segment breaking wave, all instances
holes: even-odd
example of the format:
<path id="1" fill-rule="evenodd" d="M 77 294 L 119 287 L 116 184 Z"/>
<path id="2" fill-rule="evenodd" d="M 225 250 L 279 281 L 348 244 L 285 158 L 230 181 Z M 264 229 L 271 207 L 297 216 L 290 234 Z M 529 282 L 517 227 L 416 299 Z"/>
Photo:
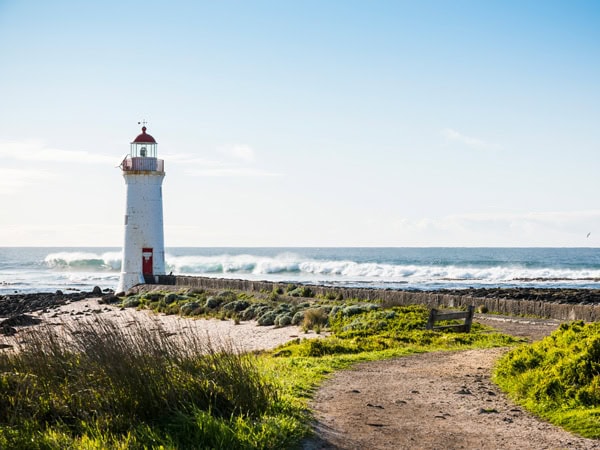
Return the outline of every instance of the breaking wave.
<path id="1" fill-rule="evenodd" d="M 419 261 L 390 261 L 380 262 L 358 258 L 314 257 L 291 252 L 267 255 L 255 254 L 247 251 L 215 254 L 208 256 L 196 253 L 191 248 L 186 255 L 166 254 L 166 271 L 179 275 L 192 275 L 204 276 L 347 285 L 366 285 L 384 287 L 427 288 L 431 289 L 478 286 L 503 286 L 554 285 L 579 287 L 583 285 L 594 288 L 600 281 L 600 265 L 594 264 L 583 267 L 573 267 L 557 265 L 545 267 L 528 262 L 518 263 L 503 261 L 465 261 L 455 262 L 435 260 Z M 62 251 L 48 254 L 43 261 L 44 265 L 56 273 L 64 272 L 79 273 L 78 280 L 84 272 L 88 273 L 92 282 L 94 274 L 103 279 L 110 275 L 116 277 L 121 265 L 121 251 L 96 252 L 90 251 Z"/>
<path id="2" fill-rule="evenodd" d="M 121 252 L 107 252 L 99 254 L 88 252 L 58 252 L 47 255 L 44 260 L 44 264 L 48 267 L 53 269 L 74 270 L 99 271 L 119 271 L 121 266 Z"/>
<path id="3" fill-rule="evenodd" d="M 339 281 L 343 280 L 352 281 L 414 282 L 451 281 L 474 281 L 497 283 L 518 281 L 567 280 L 600 280 L 600 269 L 540 268 L 531 268 L 520 266 L 501 265 L 488 267 L 428 264 L 424 265 L 410 264 L 386 264 L 371 262 L 359 262 L 348 260 L 325 260 L 307 259 L 296 255 L 286 254 L 273 257 L 256 256 L 245 254 L 239 255 L 196 256 L 167 256 L 166 266 L 175 274 L 190 275 L 222 275 L 235 274 L 241 276 L 247 274 L 255 275 L 288 275 L 294 279 L 299 278 Z"/>

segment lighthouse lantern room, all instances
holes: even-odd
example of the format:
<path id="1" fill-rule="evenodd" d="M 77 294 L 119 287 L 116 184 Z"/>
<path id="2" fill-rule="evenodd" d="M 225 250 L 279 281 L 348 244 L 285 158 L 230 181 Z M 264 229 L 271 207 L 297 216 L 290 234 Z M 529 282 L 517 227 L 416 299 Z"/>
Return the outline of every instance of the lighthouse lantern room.
<path id="1" fill-rule="evenodd" d="M 157 275 L 165 275 L 163 221 L 162 204 L 162 182 L 165 176 L 164 167 L 164 161 L 157 158 L 157 144 L 154 138 L 146 132 L 147 128 L 143 125 L 142 132 L 131 142 L 130 151 L 120 165 L 126 185 L 126 202 L 124 223 L 125 227 L 120 283 L 116 292 L 124 292 L 138 284 L 157 282 Z"/>

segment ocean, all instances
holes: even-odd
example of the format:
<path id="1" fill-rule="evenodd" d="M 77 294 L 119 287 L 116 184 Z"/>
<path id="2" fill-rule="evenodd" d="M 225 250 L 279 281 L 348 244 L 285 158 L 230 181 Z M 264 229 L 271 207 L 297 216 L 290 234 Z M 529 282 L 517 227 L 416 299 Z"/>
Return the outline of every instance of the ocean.
<path id="1" fill-rule="evenodd" d="M 422 290 L 456 289 L 476 287 L 600 288 L 600 248 L 166 248 L 166 270 L 176 275 L 186 275 L 358 287 Z M 94 287 L 117 289 L 121 260 L 121 248 L 59 248 L 5 247 L 0 249 L 0 295 L 20 293 L 90 290 Z"/>

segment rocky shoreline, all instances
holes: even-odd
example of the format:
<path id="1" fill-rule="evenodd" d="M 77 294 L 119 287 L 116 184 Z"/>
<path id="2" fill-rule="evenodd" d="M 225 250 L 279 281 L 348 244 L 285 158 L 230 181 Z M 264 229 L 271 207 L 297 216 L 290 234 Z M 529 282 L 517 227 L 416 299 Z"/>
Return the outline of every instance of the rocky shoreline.
<path id="1" fill-rule="evenodd" d="M 487 299 L 497 299 L 520 300 L 560 304 L 571 304 L 600 305 L 600 289 L 561 289 L 517 288 L 474 288 L 470 289 L 426 291 L 418 291 L 423 293 L 458 296 Z M 100 303 L 112 303 L 119 300 L 111 289 L 102 290 L 96 286 L 92 291 L 67 293 L 60 291 L 53 293 L 12 294 L 0 296 L 0 318 L 10 318 L 16 315 L 41 311 L 47 311 L 65 304 L 92 298 L 101 298 Z M 165 289 L 181 289 L 183 286 L 160 286 Z"/>
<path id="2" fill-rule="evenodd" d="M 91 298 L 101 298 L 105 304 L 117 300 L 112 290 L 108 289 L 102 291 L 99 287 L 95 287 L 92 291 L 84 292 L 63 293 L 61 290 L 54 293 L 42 293 L 12 294 L 0 296 L 0 318 L 11 318 L 18 315 L 40 311 L 46 312 L 65 304 L 79 301 Z"/>
<path id="3" fill-rule="evenodd" d="M 92 298 L 100 298 L 102 303 L 110 303 L 118 300 L 113 291 L 108 289 L 102 291 L 99 287 L 95 287 L 91 292 L 76 292 L 64 294 L 61 290 L 54 293 L 43 293 L 13 294 L 0 296 L 0 335 L 11 336 L 17 333 L 15 326 L 23 326 L 36 325 L 40 323 L 41 319 L 37 317 L 29 315 L 28 313 L 39 312 L 48 312 L 61 306 L 70 303 Z"/>
<path id="4" fill-rule="evenodd" d="M 502 299 L 516 300 L 539 301 L 548 303 L 569 304 L 596 305 L 600 305 L 600 289 L 574 289 L 552 288 L 470 288 L 452 290 L 430 291 L 430 293 L 438 293 L 447 295 L 468 296 L 473 298 Z"/>

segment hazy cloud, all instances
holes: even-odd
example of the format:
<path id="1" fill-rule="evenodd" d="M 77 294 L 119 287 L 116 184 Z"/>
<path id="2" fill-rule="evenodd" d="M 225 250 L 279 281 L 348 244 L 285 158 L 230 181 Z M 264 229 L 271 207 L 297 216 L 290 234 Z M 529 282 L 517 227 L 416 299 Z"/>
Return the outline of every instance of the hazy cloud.
<path id="1" fill-rule="evenodd" d="M 49 162 L 80 163 L 115 163 L 115 156 L 110 156 L 97 154 L 84 151 L 75 151 L 58 149 L 46 147 L 42 141 L 34 140 L 27 140 L 23 141 L 0 141 L 0 158 L 24 161 Z"/>
<path id="2" fill-rule="evenodd" d="M 179 164 L 186 164 L 186 169 L 185 173 L 191 176 L 212 177 L 277 177 L 283 174 L 267 171 L 253 166 L 256 156 L 253 148 L 244 144 L 236 144 L 229 146 L 224 146 L 217 149 L 217 152 L 226 158 L 220 159 L 210 159 L 198 157 L 190 154 L 176 154 L 165 156 L 165 160 Z"/>
<path id="3" fill-rule="evenodd" d="M 447 141 L 456 141 L 462 143 L 467 146 L 474 149 L 498 149 L 501 147 L 499 145 L 487 142 L 478 138 L 473 137 L 462 134 L 455 130 L 448 128 L 442 129 L 442 134 Z"/>
<path id="4" fill-rule="evenodd" d="M 253 162 L 255 158 L 255 153 L 252 147 L 248 145 L 242 144 L 234 144 L 234 145 L 223 147 L 220 150 L 221 153 L 229 157 L 247 162 Z"/>
<path id="5" fill-rule="evenodd" d="M 220 168 L 215 168 L 193 169 L 187 171 L 188 174 L 194 176 L 217 177 L 275 177 L 282 176 L 282 174 L 264 171 L 259 169 L 243 167 L 222 167 Z"/>
<path id="6" fill-rule="evenodd" d="M 26 169 L 22 169 L 0 168 L 0 195 L 6 195 L 15 193 L 21 188 L 31 185 L 43 180 L 54 178 L 52 174 L 44 170 Z"/>

